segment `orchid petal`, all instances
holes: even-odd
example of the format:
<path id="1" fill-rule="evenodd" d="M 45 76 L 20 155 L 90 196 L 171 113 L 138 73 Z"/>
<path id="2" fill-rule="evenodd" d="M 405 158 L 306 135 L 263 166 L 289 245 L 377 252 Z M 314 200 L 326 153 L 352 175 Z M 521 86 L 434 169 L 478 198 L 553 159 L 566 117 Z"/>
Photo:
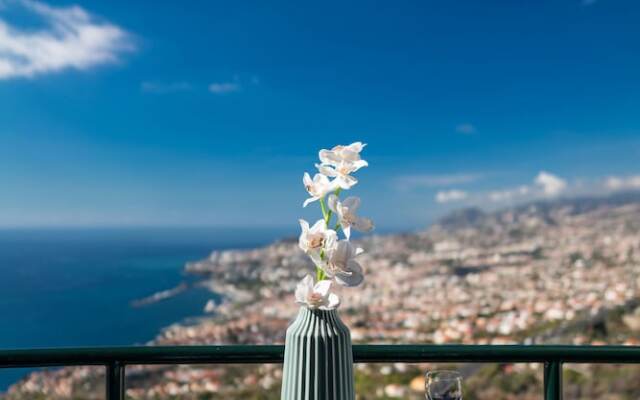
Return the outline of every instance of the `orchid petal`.
<path id="1" fill-rule="evenodd" d="M 349 212 L 354 213 L 356 212 L 359 207 L 361 203 L 361 201 L 359 197 L 355 196 L 350 196 L 348 197 L 341 202 L 343 206 L 348 208 Z"/>
<path id="2" fill-rule="evenodd" d="M 333 212 L 337 212 L 337 206 L 339 203 L 339 198 L 335 194 L 331 194 L 328 198 L 328 199 L 327 203 L 329 207 Z"/>
<path id="3" fill-rule="evenodd" d="M 344 234 L 347 239 L 350 239 L 351 229 L 351 225 L 341 225 L 342 229 L 342 230 Z"/>
<path id="4" fill-rule="evenodd" d="M 298 283 L 296 288 L 295 293 L 296 302 L 301 303 L 305 303 L 306 301 L 307 295 L 310 289 L 313 285 L 313 277 L 307 274 L 302 280 L 302 281 Z"/>
<path id="5" fill-rule="evenodd" d="M 345 176 L 340 176 L 336 178 L 336 184 L 341 188 L 347 190 L 351 188 L 353 186 L 358 183 L 357 179 L 352 176 L 348 175 L 343 175 Z"/>
<path id="6" fill-rule="evenodd" d="M 347 146 L 345 147 L 349 150 L 358 153 L 360 153 L 366 145 L 361 142 L 357 141 L 359 142 L 354 142 Z"/>
<path id="7" fill-rule="evenodd" d="M 307 274 L 303 279 L 302 281 L 306 288 L 311 289 L 314 287 L 314 279 L 312 275 Z"/>
<path id="8" fill-rule="evenodd" d="M 348 270 L 344 272 L 340 272 L 336 274 L 335 278 L 337 283 L 347 287 L 354 287 L 359 285 L 363 282 L 364 278 L 362 268 L 358 262 L 354 260 L 350 260 L 348 263 Z"/>
<path id="9" fill-rule="evenodd" d="M 308 222 L 300 218 L 299 222 L 301 227 L 301 233 L 299 237 L 298 243 L 300 248 L 301 249 L 306 252 L 307 248 L 307 240 L 306 238 L 309 227 Z"/>
<path id="10" fill-rule="evenodd" d="M 354 172 L 360 169 L 361 168 L 366 167 L 368 166 L 368 162 L 364 160 L 357 160 L 352 163 L 353 171 Z"/>
<path id="11" fill-rule="evenodd" d="M 320 199 L 316 197 L 312 197 L 307 199 L 306 199 L 303 204 L 303 208 L 304 208 L 309 204 L 318 200 Z"/>
<path id="12" fill-rule="evenodd" d="M 314 292 L 319 294 L 325 298 L 328 294 L 331 288 L 331 281 L 329 280 L 322 280 L 315 284 L 315 285 L 313 289 Z"/>
<path id="13" fill-rule="evenodd" d="M 345 265 L 348 260 L 349 254 L 349 249 L 351 245 L 349 241 L 345 240 L 340 240 L 335 248 L 330 255 L 330 261 L 334 264 L 341 265 Z"/>
<path id="14" fill-rule="evenodd" d="M 312 185 L 313 182 L 309 174 L 310 173 L 305 172 L 303 176 L 303 183 L 305 187 Z"/>
<path id="15" fill-rule="evenodd" d="M 317 265 L 322 269 L 327 277 L 332 278 L 336 275 L 335 274 L 332 270 L 328 264 L 328 263 L 322 261 L 318 264 L 315 265 Z"/>
<path id="16" fill-rule="evenodd" d="M 338 239 L 337 232 L 333 230 L 329 229 L 326 234 L 325 237 L 325 244 L 324 249 L 327 254 L 331 254 L 334 250 L 338 243 Z"/>
<path id="17" fill-rule="evenodd" d="M 313 226 L 308 230 L 311 232 L 318 233 L 322 231 L 326 228 L 326 224 L 324 220 L 323 219 L 319 219 L 321 220 L 316 221 Z"/>
<path id="18" fill-rule="evenodd" d="M 317 172 L 314 176 L 313 181 L 315 184 L 320 184 L 325 185 L 329 183 L 329 181 L 328 177 L 322 174 L 318 173 Z"/>
<path id="19" fill-rule="evenodd" d="M 321 257 L 319 252 L 312 252 L 308 254 L 314 264 L 315 265 L 321 268 L 324 262 Z"/>
<path id="20" fill-rule="evenodd" d="M 340 300 L 338 296 L 334 293 L 329 293 L 329 295 L 327 301 L 327 305 L 323 307 L 328 310 L 332 310 L 336 308 L 340 305 Z"/>
<path id="21" fill-rule="evenodd" d="M 370 231 L 374 228 L 374 224 L 373 223 L 370 219 L 361 217 L 357 217 L 353 224 L 353 227 L 357 230 L 362 232 L 366 232 Z"/>
<path id="22" fill-rule="evenodd" d="M 349 149 L 345 149 L 341 151 L 341 153 L 342 159 L 346 161 L 353 162 L 357 161 L 360 159 L 360 155 L 356 152 Z"/>
<path id="23" fill-rule="evenodd" d="M 315 164 L 316 167 L 320 173 L 328 177 L 334 177 L 338 176 L 338 175 L 337 171 L 333 168 L 327 165 L 321 164 Z"/>
<path id="24" fill-rule="evenodd" d="M 335 276 L 336 282 L 341 285 L 347 287 L 354 287 L 358 286 L 363 282 L 364 278 L 363 274 L 349 273 L 340 273 Z"/>
<path id="25" fill-rule="evenodd" d="M 330 165 L 334 165 L 340 162 L 341 161 L 341 157 L 337 154 L 335 150 L 328 150 L 324 149 L 319 152 L 319 157 L 320 161 L 324 164 Z"/>

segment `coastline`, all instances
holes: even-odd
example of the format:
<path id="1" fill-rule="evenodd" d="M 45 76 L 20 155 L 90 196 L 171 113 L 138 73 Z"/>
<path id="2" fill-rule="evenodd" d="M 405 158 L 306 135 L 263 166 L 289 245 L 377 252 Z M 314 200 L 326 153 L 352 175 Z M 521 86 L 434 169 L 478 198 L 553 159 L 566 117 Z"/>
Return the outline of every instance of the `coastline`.
<path id="1" fill-rule="evenodd" d="M 265 230 L 242 233 L 238 230 L 227 235 L 219 229 L 188 229 L 152 231 L 148 229 L 34 229 L 0 230 L 0 268 L 3 278 L 0 282 L 0 290 L 3 294 L 0 311 L 8 322 L 0 332 L 0 346 L 5 349 L 65 347 L 119 346 L 149 343 L 155 339 L 164 328 L 177 323 L 191 325 L 193 319 L 205 315 L 202 310 L 209 299 L 217 300 L 217 295 L 198 283 L 201 279 L 184 271 L 185 263 L 205 257 L 214 249 L 233 247 L 250 248 L 269 242 L 276 234 Z M 0 372 L 0 393 L 26 376 L 33 370 L 5 369 Z M 132 301 L 140 300 L 177 287 L 185 281 L 189 289 L 170 296 L 160 296 L 159 301 L 140 307 L 132 307 Z"/>
<path id="2" fill-rule="evenodd" d="M 541 208 L 532 207 L 486 214 L 470 223 L 460 217 L 418 233 L 372 236 L 356 241 L 365 251 L 359 260 L 367 270 L 367 279 L 357 291 L 344 290 L 339 294 L 344 301 L 340 308 L 341 317 L 350 328 L 354 343 L 427 343 L 498 344 L 531 343 L 604 344 L 596 329 L 584 329 L 613 319 L 609 340 L 619 344 L 638 344 L 636 330 L 619 328 L 640 319 L 640 309 L 627 306 L 640 296 L 640 206 L 639 202 L 572 209 L 565 206 Z M 215 251 L 205 258 L 184 264 L 184 272 L 199 277 L 196 286 L 221 294 L 222 301 L 215 306 L 215 313 L 184 323 L 175 323 L 161 330 L 149 345 L 244 344 L 276 344 L 284 342 L 284 334 L 298 307 L 293 300 L 295 285 L 306 271 L 312 271 L 313 266 L 294 241 L 280 241 L 258 248 Z M 282 371 L 276 365 L 238 368 L 213 366 L 174 366 L 161 369 L 137 366 L 131 368 L 138 378 L 126 392 L 129 397 L 142 400 L 151 394 L 159 396 L 183 396 L 214 393 L 232 398 L 247 396 L 242 387 L 255 388 L 275 396 Z M 50 375 L 33 374 L 12 387 L 9 399 L 20 399 L 21 393 L 73 392 L 74 388 L 89 377 L 98 381 L 101 372 L 84 368 L 64 368 Z M 422 376 L 414 366 L 390 366 L 392 373 L 404 379 Z M 361 371 L 372 377 L 381 372 L 363 366 Z"/>

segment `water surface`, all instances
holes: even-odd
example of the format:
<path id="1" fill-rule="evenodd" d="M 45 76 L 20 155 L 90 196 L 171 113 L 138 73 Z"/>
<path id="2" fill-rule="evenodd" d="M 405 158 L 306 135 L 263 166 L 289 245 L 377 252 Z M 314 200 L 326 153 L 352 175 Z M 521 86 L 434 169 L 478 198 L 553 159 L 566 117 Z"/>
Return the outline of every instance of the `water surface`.
<path id="1" fill-rule="evenodd" d="M 232 248 L 249 248 L 269 243 L 283 233 L 276 230 L 245 230 L 195 229 L 82 229 L 0 230 L 0 349 L 145 344 L 164 327 L 187 318 L 201 315 L 206 301 L 217 296 L 204 289 L 195 288 L 163 301 L 142 307 L 131 307 L 131 301 L 194 279 L 182 273 L 185 262 L 205 258 L 213 249 Z M 0 392 L 23 375 L 24 370 L 0 370 Z"/>

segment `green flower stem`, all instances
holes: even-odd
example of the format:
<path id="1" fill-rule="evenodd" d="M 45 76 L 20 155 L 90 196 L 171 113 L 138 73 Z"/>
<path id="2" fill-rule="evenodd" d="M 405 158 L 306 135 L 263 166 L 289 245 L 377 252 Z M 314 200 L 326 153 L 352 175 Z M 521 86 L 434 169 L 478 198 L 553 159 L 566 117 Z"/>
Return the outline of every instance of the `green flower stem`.
<path id="1" fill-rule="evenodd" d="M 333 214 L 333 211 L 328 208 L 325 202 L 325 197 L 322 197 L 319 202 L 321 207 L 322 214 L 327 228 L 328 228 Z M 326 274 L 324 270 L 316 265 L 316 281 L 320 281 L 326 279 Z M 341 188 L 337 188 L 333 193 L 338 197 L 341 191 Z M 334 230 L 340 229 L 340 224 L 338 221 Z M 325 256 L 323 250 L 320 255 L 323 261 Z"/>
<path id="2" fill-rule="evenodd" d="M 316 266 L 316 281 L 319 281 L 325 279 L 326 275 L 325 271 L 317 265 Z M 324 262 L 325 257 L 324 248 L 320 253 L 320 257 Z"/>
<path id="3" fill-rule="evenodd" d="M 325 200 L 323 196 L 319 201 L 320 203 L 322 214 L 326 224 L 328 224 L 328 222 L 330 218 L 329 214 L 327 212 L 327 208 L 325 204 Z"/>

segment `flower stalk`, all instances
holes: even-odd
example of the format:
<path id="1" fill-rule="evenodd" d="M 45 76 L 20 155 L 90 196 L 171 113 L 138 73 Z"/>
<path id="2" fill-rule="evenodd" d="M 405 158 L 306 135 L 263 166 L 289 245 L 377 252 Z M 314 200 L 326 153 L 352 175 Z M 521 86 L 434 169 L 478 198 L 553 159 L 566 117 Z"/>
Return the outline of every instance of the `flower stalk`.
<path id="1" fill-rule="evenodd" d="M 359 182 L 351 174 L 369 164 L 360 158 L 360 153 L 365 146 L 359 141 L 346 146 L 340 145 L 328 150 L 324 149 L 319 152 L 320 164 L 316 164 L 318 172 L 313 178 L 306 172 L 303 177 L 304 186 L 311 197 L 304 201 L 303 207 L 314 201 L 319 201 L 322 217 L 312 227 L 305 220 L 299 220 L 302 230 L 299 240 L 299 246 L 312 260 L 316 268 L 315 280 L 309 274 L 298 284 L 295 301 L 309 308 L 334 309 L 341 303 L 331 290 L 333 282 L 348 287 L 358 286 L 364 279 L 362 267 L 354 258 L 363 251 L 349 243 L 351 228 L 364 232 L 370 231 L 373 227 L 371 220 L 357 216 L 355 213 L 360 204 L 360 198 L 350 196 L 341 202 L 339 197 L 342 190 L 350 189 Z M 337 233 L 340 229 L 346 238 L 339 240 Z M 331 219 L 336 216 L 335 226 L 331 229 Z"/>
<path id="2" fill-rule="evenodd" d="M 326 198 L 322 197 L 319 202 L 320 202 L 321 210 L 325 224 L 328 226 L 329 221 L 331 217 L 330 211 L 329 213 L 327 210 L 327 208 L 325 203 L 325 199 Z"/>

